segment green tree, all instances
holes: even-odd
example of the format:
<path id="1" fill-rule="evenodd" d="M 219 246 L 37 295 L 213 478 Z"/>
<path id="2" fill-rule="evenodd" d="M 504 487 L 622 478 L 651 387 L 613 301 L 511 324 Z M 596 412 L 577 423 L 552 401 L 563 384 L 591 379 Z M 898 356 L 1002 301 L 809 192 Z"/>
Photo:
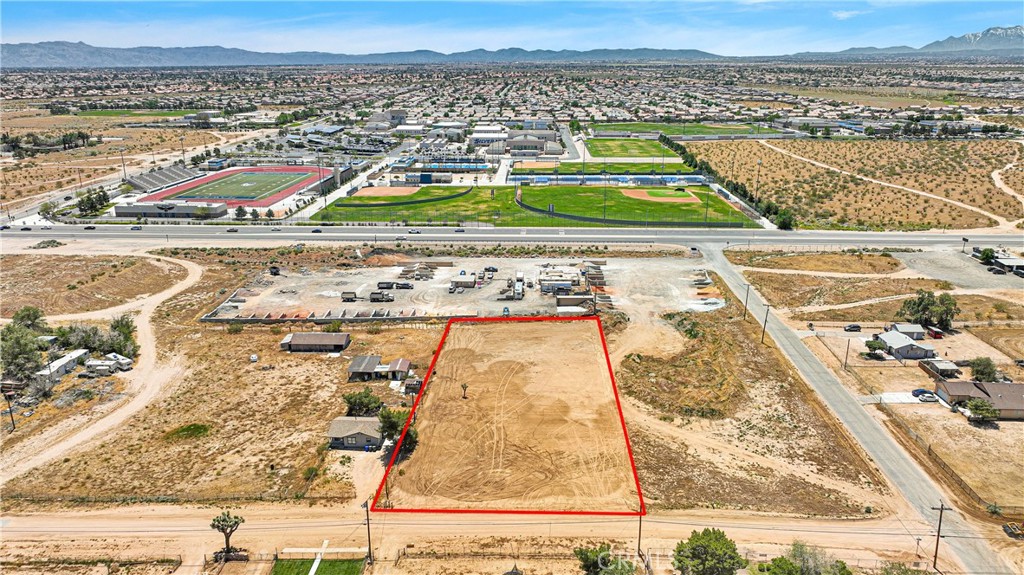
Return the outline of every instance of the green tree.
<path id="1" fill-rule="evenodd" d="M 371 416 L 375 415 L 380 411 L 383 404 L 379 397 L 373 394 L 370 387 L 364 387 L 363 391 L 342 395 L 348 407 L 347 411 L 347 415 L 352 416 Z"/>
<path id="2" fill-rule="evenodd" d="M 244 206 L 237 206 L 235 210 L 235 219 L 242 220 L 246 218 L 248 213 Z"/>
<path id="3" fill-rule="evenodd" d="M 132 339 L 136 330 L 136 326 L 132 315 L 128 313 L 123 313 L 111 320 L 110 329 L 127 339 Z"/>
<path id="4" fill-rule="evenodd" d="M 269 219 L 273 219 L 275 216 L 275 212 L 274 214 L 273 210 L 268 208 L 265 214 L 265 216 L 269 221 Z"/>
<path id="5" fill-rule="evenodd" d="M 977 357 L 970 361 L 972 379 L 981 382 L 995 382 L 998 377 L 998 371 L 992 359 L 988 357 Z"/>
<path id="6" fill-rule="evenodd" d="M 981 263 L 988 265 L 992 264 L 996 258 L 996 254 L 994 248 L 983 248 L 979 254 Z"/>
<path id="7" fill-rule="evenodd" d="M 897 316 L 913 323 L 928 326 L 936 326 L 944 330 L 951 330 L 953 320 L 960 310 L 954 297 L 947 293 L 940 294 L 937 298 L 933 291 L 917 290 L 917 297 L 905 301 L 897 314 Z"/>
<path id="8" fill-rule="evenodd" d="M 869 354 L 875 357 L 880 357 L 881 353 L 886 350 L 886 345 L 884 342 L 877 340 L 869 340 L 865 342 L 865 345 L 869 351 Z"/>
<path id="9" fill-rule="evenodd" d="M 636 572 L 635 564 L 627 560 L 615 557 L 611 552 L 610 545 L 606 543 L 597 547 L 585 548 L 575 548 L 573 553 L 580 562 L 580 569 L 587 575 L 630 575 Z"/>
<path id="10" fill-rule="evenodd" d="M 212 520 L 210 528 L 220 532 L 224 535 L 225 540 L 224 553 L 231 553 L 232 549 L 230 545 L 230 539 L 233 534 L 245 520 L 240 516 L 233 515 L 227 510 Z"/>
<path id="11" fill-rule="evenodd" d="M 418 431 L 414 426 L 410 426 L 402 439 L 402 442 L 400 447 L 399 456 L 406 457 L 412 453 L 418 445 Z"/>
<path id="12" fill-rule="evenodd" d="M 380 422 L 380 432 L 383 439 L 388 440 L 395 440 L 400 434 L 405 422 L 408 417 L 409 412 L 402 410 L 393 410 L 385 406 L 378 413 L 378 418 Z"/>
<path id="13" fill-rule="evenodd" d="M 979 398 L 971 398 L 966 403 L 966 408 L 971 412 L 970 421 L 987 422 L 995 421 L 999 416 L 999 411 L 987 400 Z"/>
<path id="14" fill-rule="evenodd" d="M 764 564 L 759 567 L 758 571 L 772 575 L 804 575 L 799 566 L 787 557 L 783 556 L 773 558 L 768 564 Z"/>
<path id="15" fill-rule="evenodd" d="M 787 209 L 782 209 L 777 215 L 775 219 L 775 223 L 780 230 L 792 230 L 795 223 L 795 219 L 792 213 Z"/>
<path id="16" fill-rule="evenodd" d="M 254 208 L 250 211 L 249 215 L 250 217 L 253 221 L 258 221 L 260 217 L 259 211 Z"/>
<path id="17" fill-rule="evenodd" d="M 736 571 L 746 565 L 746 561 L 739 555 L 735 543 L 725 535 L 723 531 L 712 528 L 705 528 L 702 532 L 693 531 L 687 540 L 680 541 L 675 550 L 673 562 L 674 567 L 683 575 L 734 575 Z"/>
<path id="18" fill-rule="evenodd" d="M 4 378 L 20 382 L 29 382 L 34 378 L 34 374 L 43 368 L 43 363 L 35 333 L 19 323 L 9 323 L 0 332 L 0 361 Z"/>
<path id="19" fill-rule="evenodd" d="M 35 332 L 46 332 L 48 327 L 43 313 L 39 308 L 32 306 L 24 306 L 16 311 L 11 318 L 13 322 Z"/>

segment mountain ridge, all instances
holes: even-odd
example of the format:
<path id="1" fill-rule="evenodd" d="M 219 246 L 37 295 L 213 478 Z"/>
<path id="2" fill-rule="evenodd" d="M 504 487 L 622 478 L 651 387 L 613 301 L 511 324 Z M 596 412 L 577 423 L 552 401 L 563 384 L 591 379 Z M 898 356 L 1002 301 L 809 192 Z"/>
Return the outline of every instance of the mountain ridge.
<path id="1" fill-rule="evenodd" d="M 354 55 L 314 51 L 303 51 L 283 53 L 261 52 L 217 46 L 171 47 L 144 46 L 129 48 L 96 47 L 80 42 L 57 41 L 0 44 L 0 58 L 3 68 L 81 68 L 310 65 L 510 63 L 631 62 L 683 61 L 687 62 L 782 60 L 832 59 L 904 57 L 957 58 L 987 57 L 1004 58 L 1024 57 L 1024 26 L 990 27 L 983 31 L 937 41 L 918 48 L 895 46 L 885 48 L 856 47 L 836 52 L 807 52 L 781 56 L 728 57 L 694 49 L 654 49 L 650 48 L 573 50 L 528 50 L 512 47 L 495 50 L 478 49 L 447 54 L 431 50 L 421 50 Z"/>

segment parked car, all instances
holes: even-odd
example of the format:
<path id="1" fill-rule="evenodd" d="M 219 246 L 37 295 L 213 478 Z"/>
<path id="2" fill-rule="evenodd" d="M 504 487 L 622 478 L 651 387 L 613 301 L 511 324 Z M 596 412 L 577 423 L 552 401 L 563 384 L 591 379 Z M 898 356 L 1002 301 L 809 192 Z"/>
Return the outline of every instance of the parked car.
<path id="1" fill-rule="evenodd" d="M 85 230 L 95 230 L 96 228 L 97 227 L 93 225 L 89 225 L 84 227 Z"/>
<path id="2" fill-rule="evenodd" d="M 1007 272 L 1004 269 L 1000 268 L 995 268 L 991 270 L 991 274 L 992 273 L 996 275 L 1006 275 Z"/>
<path id="3" fill-rule="evenodd" d="M 73 196 L 67 195 L 69 196 L 64 196 L 63 200 L 64 199 L 66 201 L 71 201 L 73 198 Z"/>
<path id="4" fill-rule="evenodd" d="M 929 392 L 929 393 L 919 395 L 917 399 L 921 402 L 938 402 L 938 398 L 934 394 Z"/>
<path id="5" fill-rule="evenodd" d="M 0 231 L 5 230 L 11 229 L 12 228 L 8 225 L 0 225 Z"/>
<path id="6" fill-rule="evenodd" d="M 135 226 L 131 226 L 130 230 L 133 231 L 140 231 L 142 230 L 142 226 L 138 225 L 133 225 Z"/>
<path id="7" fill-rule="evenodd" d="M 313 228 L 315 229 L 311 230 L 311 233 L 322 233 L 322 230 L 319 228 Z"/>
<path id="8" fill-rule="evenodd" d="M 278 232 L 276 231 L 281 231 L 281 228 L 277 227 L 273 227 L 271 230 L 271 231 Z"/>
<path id="9" fill-rule="evenodd" d="M 919 397 L 924 394 L 930 394 L 934 393 L 927 389 L 919 388 L 912 391 L 912 395 L 915 397 Z"/>
<path id="10" fill-rule="evenodd" d="M 844 331 L 847 332 L 860 332 L 862 328 L 859 324 L 849 324 L 844 327 Z"/>
<path id="11" fill-rule="evenodd" d="M 494 266 L 488 266 L 484 268 L 485 273 L 486 272 L 497 272 L 498 270 L 498 268 Z"/>
<path id="12" fill-rule="evenodd" d="M 238 228 L 228 228 L 226 231 L 226 232 L 231 233 L 235 233 L 239 231 Z"/>

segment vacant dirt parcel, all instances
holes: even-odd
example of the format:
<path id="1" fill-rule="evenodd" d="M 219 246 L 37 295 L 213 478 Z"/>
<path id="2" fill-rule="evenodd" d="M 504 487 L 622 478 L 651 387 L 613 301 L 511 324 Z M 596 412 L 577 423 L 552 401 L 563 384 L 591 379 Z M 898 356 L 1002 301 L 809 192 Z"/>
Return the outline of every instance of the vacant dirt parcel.
<path id="1" fill-rule="evenodd" d="M 453 322 L 415 414 L 420 444 L 409 458 L 393 467 L 386 478 L 388 488 L 377 505 L 386 504 L 387 496 L 395 509 L 433 509 L 495 511 L 570 511 L 637 513 L 642 505 L 597 322 L 587 320 L 568 321 Z"/>

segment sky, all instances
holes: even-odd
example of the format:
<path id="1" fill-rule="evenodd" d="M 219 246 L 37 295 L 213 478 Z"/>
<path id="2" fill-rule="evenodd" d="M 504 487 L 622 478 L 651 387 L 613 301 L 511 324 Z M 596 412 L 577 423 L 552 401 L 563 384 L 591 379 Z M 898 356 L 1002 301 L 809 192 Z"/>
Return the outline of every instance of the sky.
<path id="1" fill-rule="evenodd" d="M 464 0 L 451 2 L 347 1 L 276 2 L 215 1 L 53 2 L 34 0 L 1 0 L 0 5 L 0 42 L 11 43 L 64 40 L 106 47 L 162 46 L 168 47 L 216 45 L 265 52 L 318 51 L 355 54 L 426 49 L 443 52 L 514 47 L 529 49 L 657 48 L 698 49 L 726 56 L 776 55 L 807 51 L 839 51 L 850 47 L 906 45 L 919 47 L 930 42 L 998 26 L 1015 26 L 1024 23 L 1022 0 L 973 1 L 933 0 L 810 1 L 778 0 L 664 0 L 600 2 L 576 0 Z"/>

